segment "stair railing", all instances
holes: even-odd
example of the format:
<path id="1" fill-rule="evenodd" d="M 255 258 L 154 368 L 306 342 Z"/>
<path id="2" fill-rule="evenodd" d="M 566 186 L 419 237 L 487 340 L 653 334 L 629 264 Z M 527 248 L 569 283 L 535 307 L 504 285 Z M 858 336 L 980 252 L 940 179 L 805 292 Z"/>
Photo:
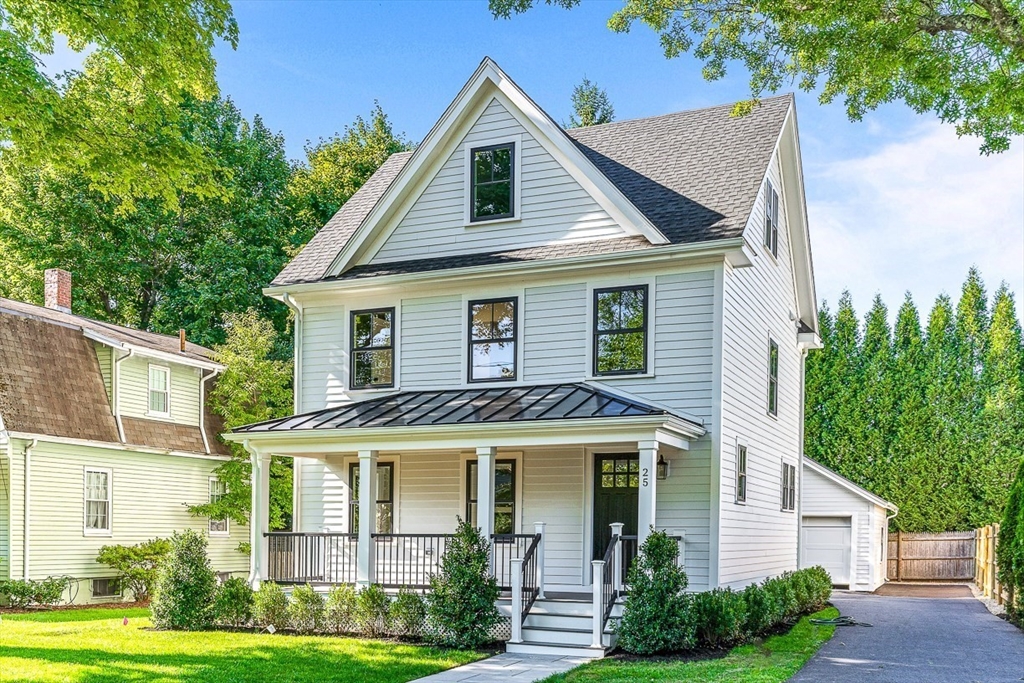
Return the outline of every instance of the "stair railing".
<path id="1" fill-rule="evenodd" d="M 522 557 L 511 559 L 511 636 L 510 643 L 522 643 L 522 627 L 537 598 L 542 595 L 543 555 L 541 551 L 543 539 L 542 526 L 538 525 L 538 530 Z"/>

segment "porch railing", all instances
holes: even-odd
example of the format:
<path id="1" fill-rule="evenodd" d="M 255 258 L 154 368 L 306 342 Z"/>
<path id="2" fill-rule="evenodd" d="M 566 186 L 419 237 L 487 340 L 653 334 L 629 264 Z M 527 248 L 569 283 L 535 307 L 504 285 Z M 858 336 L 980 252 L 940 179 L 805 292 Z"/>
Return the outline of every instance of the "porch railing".
<path id="1" fill-rule="evenodd" d="M 531 537 L 525 551 L 521 557 L 512 558 L 509 563 L 510 570 L 511 610 L 511 642 L 516 643 L 522 642 L 522 626 L 537 598 L 542 594 L 541 587 L 542 574 L 539 568 L 542 562 L 542 549 L 543 535 L 540 529 Z"/>
<path id="2" fill-rule="evenodd" d="M 388 588 L 410 587 L 415 588 L 429 588 L 430 579 L 439 572 L 441 559 L 444 553 L 450 534 L 373 534 L 376 551 L 376 562 L 374 582 Z"/>
<path id="3" fill-rule="evenodd" d="M 270 532 L 266 534 L 269 552 L 267 560 L 267 579 L 281 584 L 325 584 L 354 583 L 356 579 L 357 555 L 357 534 L 329 533 Z"/>
<path id="4" fill-rule="evenodd" d="M 491 536 L 492 546 L 492 568 L 500 589 L 504 591 L 512 591 L 513 570 L 512 561 L 518 559 L 525 559 L 529 548 L 535 541 L 537 534 L 495 534 Z"/>

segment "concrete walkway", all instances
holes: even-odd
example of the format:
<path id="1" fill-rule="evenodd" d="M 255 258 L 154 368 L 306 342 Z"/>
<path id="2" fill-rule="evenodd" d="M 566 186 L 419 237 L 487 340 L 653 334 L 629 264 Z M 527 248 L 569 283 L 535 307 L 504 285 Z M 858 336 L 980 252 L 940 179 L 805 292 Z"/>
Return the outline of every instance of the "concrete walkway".
<path id="1" fill-rule="evenodd" d="M 519 683 L 527 683 L 541 680 L 551 675 L 564 672 L 579 665 L 591 660 L 580 658 L 502 653 L 484 660 L 472 663 L 419 679 L 416 683 L 500 683 L 508 681 Z"/>
<path id="2" fill-rule="evenodd" d="M 952 597 L 902 597 L 907 593 L 900 595 L 834 593 L 832 601 L 844 616 L 871 623 L 873 627 L 838 627 L 834 636 L 789 683 L 1019 683 L 1024 680 L 1024 632 L 993 615 L 975 597 L 965 597 L 963 591 L 938 592 Z"/>

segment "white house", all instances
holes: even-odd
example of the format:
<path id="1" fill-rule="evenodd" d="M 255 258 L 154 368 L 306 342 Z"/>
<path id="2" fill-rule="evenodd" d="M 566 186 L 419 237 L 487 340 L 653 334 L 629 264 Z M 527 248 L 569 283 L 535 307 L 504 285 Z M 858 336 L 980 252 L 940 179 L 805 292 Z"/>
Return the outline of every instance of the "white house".
<path id="1" fill-rule="evenodd" d="M 899 512 L 897 507 L 811 459 L 805 458 L 803 462 L 803 476 L 801 498 L 802 530 L 801 567 L 820 565 L 829 571 L 835 585 L 861 591 L 874 591 L 886 581 L 889 520 Z"/>
<path id="2" fill-rule="evenodd" d="M 57 269 L 46 271 L 46 307 L 0 298 L 0 579 L 41 579 L 51 576 L 70 576 L 76 580 L 65 598 L 80 603 L 108 601 L 121 598 L 114 570 L 95 561 L 103 545 L 133 544 L 188 528 L 207 531 L 212 564 L 218 572 L 247 572 L 248 557 L 238 552 L 239 543 L 248 540 L 249 530 L 227 521 L 191 517 L 186 506 L 206 503 L 224 491 L 213 472 L 230 454 L 216 436 L 223 424 L 204 407 L 206 390 L 221 366 L 211 360 L 209 350 L 181 339 L 113 325 L 71 314 L 71 274 Z"/>
<path id="3" fill-rule="evenodd" d="M 542 643 L 579 646 L 575 652 L 599 656 L 609 638 L 600 634 L 620 588 L 621 568 L 654 526 L 677 536 L 692 589 L 743 585 L 798 567 L 798 505 L 804 352 L 818 344 L 815 299 L 794 98 L 767 98 L 747 117 L 731 117 L 731 105 L 564 131 L 490 60 L 486 58 L 416 150 L 393 155 L 264 291 L 296 311 L 296 416 L 239 429 L 226 438 L 246 444 L 254 461 L 253 580 L 378 583 L 388 586 L 424 585 L 460 515 L 494 538 L 494 572 L 527 614 L 525 623 L 512 618 L 512 650 L 536 650 Z M 272 453 L 295 457 L 295 533 L 267 535 L 267 464 Z M 554 619 L 560 603 L 537 599 L 555 591 L 580 599 L 575 627 Z"/>

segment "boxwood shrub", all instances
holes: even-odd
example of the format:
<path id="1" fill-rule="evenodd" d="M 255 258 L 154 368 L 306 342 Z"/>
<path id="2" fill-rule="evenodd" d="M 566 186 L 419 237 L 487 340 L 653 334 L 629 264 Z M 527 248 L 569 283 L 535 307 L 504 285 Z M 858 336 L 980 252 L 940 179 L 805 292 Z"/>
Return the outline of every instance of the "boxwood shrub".
<path id="1" fill-rule="evenodd" d="M 692 646 L 694 630 L 690 607 L 691 597 L 685 593 L 688 582 L 686 574 L 678 564 L 678 543 L 664 532 L 654 530 L 640 547 L 638 555 L 629 570 L 627 581 L 629 588 L 622 619 L 618 626 L 619 644 L 626 651 L 637 654 L 649 654 L 684 649 Z"/>

